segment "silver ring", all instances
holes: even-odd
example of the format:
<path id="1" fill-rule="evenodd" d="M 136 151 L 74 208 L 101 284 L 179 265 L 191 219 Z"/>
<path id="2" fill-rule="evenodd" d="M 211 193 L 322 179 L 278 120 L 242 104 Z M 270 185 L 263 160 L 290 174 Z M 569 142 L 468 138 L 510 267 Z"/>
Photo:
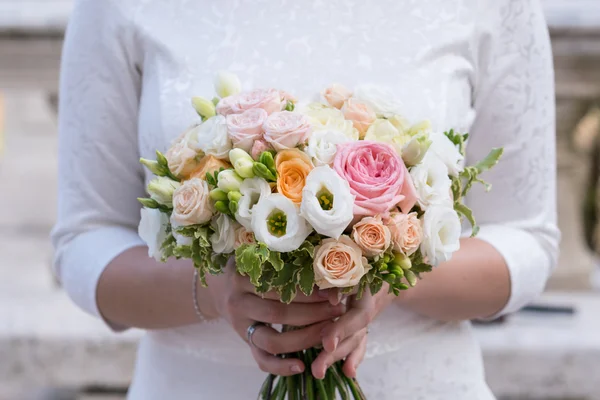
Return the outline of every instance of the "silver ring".
<path id="1" fill-rule="evenodd" d="M 256 321 L 258 322 L 255 322 L 248 327 L 246 332 L 247 336 L 247 340 L 249 344 L 254 345 L 252 338 L 253 334 L 254 334 L 258 327 L 267 325 L 264 323 L 260 322 Z"/>

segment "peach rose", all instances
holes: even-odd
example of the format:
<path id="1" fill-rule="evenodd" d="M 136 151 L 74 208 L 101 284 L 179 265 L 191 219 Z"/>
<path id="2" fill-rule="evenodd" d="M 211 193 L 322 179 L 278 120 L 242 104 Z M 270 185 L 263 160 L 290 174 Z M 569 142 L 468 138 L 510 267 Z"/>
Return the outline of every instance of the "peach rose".
<path id="1" fill-rule="evenodd" d="M 343 288 L 356 286 L 362 277 L 368 272 L 371 267 L 368 263 L 367 259 L 363 256 L 360 247 L 347 236 L 343 235 L 338 240 L 332 239 L 324 239 L 321 244 L 315 247 L 315 254 L 313 266 L 314 270 L 316 284 L 319 288 L 324 289 L 335 287 Z"/>
<path id="2" fill-rule="evenodd" d="M 240 148 L 249 153 L 250 153 L 253 145 L 256 140 L 262 139 L 263 133 L 263 125 L 268 116 L 267 112 L 262 109 L 259 108 L 247 110 L 240 114 L 231 114 L 227 116 L 227 123 L 228 133 L 234 148 Z"/>
<path id="3" fill-rule="evenodd" d="M 327 88 L 322 92 L 322 96 L 329 105 L 338 109 L 341 109 L 346 101 L 352 96 L 352 92 L 348 89 L 342 85 L 338 84 L 334 84 Z"/>
<path id="4" fill-rule="evenodd" d="M 235 242 L 234 247 L 237 248 L 242 245 L 245 244 L 251 244 L 256 243 L 255 237 L 253 232 L 247 230 L 245 227 L 241 226 L 236 229 L 234 234 L 235 236 Z"/>
<path id="5" fill-rule="evenodd" d="M 284 150 L 278 153 L 275 160 L 276 164 L 276 169 L 278 174 L 277 183 L 277 191 L 289 199 L 296 204 L 300 204 L 302 200 L 302 192 L 304 188 L 307 176 L 313 168 L 310 158 L 303 152 L 297 149 Z"/>
<path id="6" fill-rule="evenodd" d="M 176 222 L 178 226 L 186 226 L 205 223 L 209 221 L 213 215 L 213 208 L 209 193 L 207 182 L 198 178 L 194 178 L 184 182 L 173 194 L 173 208 L 172 219 Z"/>
<path id="7" fill-rule="evenodd" d="M 352 235 L 353 239 L 367 257 L 374 257 L 382 254 L 389 248 L 391 241 L 391 236 L 390 229 L 384 225 L 380 216 L 374 217 L 365 217 L 353 226 Z"/>
<path id="8" fill-rule="evenodd" d="M 212 174 L 216 171 L 218 171 L 222 168 L 224 169 L 228 169 L 232 168 L 231 164 L 212 155 L 205 155 L 200 161 L 196 168 L 190 173 L 190 178 L 197 178 L 205 180 L 206 178 L 206 173 L 208 172 Z"/>
<path id="9" fill-rule="evenodd" d="M 419 247 L 423 238 L 423 229 L 420 220 L 415 212 L 408 214 L 397 212 L 393 212 L 386 221 L 386 225 L 390 231 L 394 250 L 408 256 L 412 255 Z"/>
<path id="10" fill-rule="evenodd" d="M 361 138 L 363 138 L 371 125 L 377 118 L 375 113 L 368 105 L 364 104 L 353 98 L 351 98 L 343 105 L 342 111 L 344 114 L 345 118 L 352 121 L 354 126 L 359 132 Z"/>
<path id="11" fill-rule="evenodd" d="M 184 179 L 188 177 L 197 166 L 203 155 L 201 152 L 194 150 L 196 144 L 193 139 L 196 126 L 189 129 L 178 137 L 167 151 L 165 155 L 171 173 L 177 177 Z"/>
<path id="12" fill-rule="evenodd" d="M 264 125 L 264 139 L 273 146 L 275 150 L 279 151 L 296 147 L 298 145 L 307 141 L 311 132 L 311 125 L 308 117 L 300 113 L 285 111 L 270 114 Z"/>

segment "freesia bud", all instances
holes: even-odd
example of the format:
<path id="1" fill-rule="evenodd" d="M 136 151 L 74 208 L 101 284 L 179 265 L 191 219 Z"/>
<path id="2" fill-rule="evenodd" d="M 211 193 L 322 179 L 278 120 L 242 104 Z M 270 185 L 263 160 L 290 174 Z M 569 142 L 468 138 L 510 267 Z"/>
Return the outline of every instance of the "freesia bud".
<path id="1" fill-rule="evenodd" d="M 229 212 L 229 207 L 227 202 L 223 201 L 217 201 L 215 204 L 215 209 L 220 212 L 224 214 L 228 214 Z"/>
<path id="2" fill-rule="evenodd" d="M 210 191 L 210 197 L 215 201 L 226 201 L 228 198 L 228 194 L 224 191 L 220 189 L 217 188 Z"/>
<path id="3" fill-rule="evenodd" d="M 201 116 L 203 120 L 210 118 L 216 115 L 216 108 L 213 102 L 202 97 L 192 97 L 192 104 L 197 113 Z"/>
<path id="4" fill-rule="evenodd" d="M 166 177 L 157 177 L 149 182 L 147 189 L 150 197 L 158 203 L 172 208 L 173 202 L 173 194 L 175 190 L 181 186 L 181 184 Z"/>
<path id="5" fill-rule="evenodd" d="M 139 198 L 137 199 L 145 208 L 155 209 L 159 207 L 159 204 L 154 200 L 150 198 Z"/>
<path id="6" fill-rule="evenodd" d="M 241 200 L 242 194 L 238 191 L 232 191 L 227 194 L 227 199 L 231 202 L 239 202 L 240 198 Z"/>
<path id="7" fill-rule="evenodd" d="M 238 77 L 234 74 L 230 72 L 222 71 L 216 74 L 214 84 L 215 90 L 220 97 L 223 98 L 237 94 L 241 92 L 241 83 Z"/>
<path id="8" fill-rule="evenodd" d="M 412 263 L 409 257 L 403 254 L 399 253 L 398 253 L 394 255 L 394 263 L 404 270 L 408 270 L 412 267 Z"/>
<path id="9" fill-rule="evenodd" d="M 406 144 L 402 150 L 402 158 L 407 166 L 413 166 L 419 164 L 423 159 L 428 150 L 432 143 L 427 133 L 421 133 L 417 135 L 412 137 L 410 141 Z"/>
<path id="10" fill-rule="evenodd" d="M 218 175 L 218 188 L 226 192 L 235 191 L 239 191 L 241 184 L 244 180 L 233 170 L 222 170 Z"/>
<path id="11" fill-rule="evenodd" d="M 254 176 L 253 167 L 254 161 L 250 155 L 242 149 L 238 148 L 233 148 L 235 149 L 230 150 L 229 155 L 230 161 L 238 175 L 244 178 L 253 178 Z"/>
<path id="12" fill-rule="evenodd" d="M 141 158 L 140 159 L 140 163 L 143 165 L 150 171 L 155 175 L 159 176 L 163 176 L 165 175 L 165 171 L 158 162 L 158 161 Z"/>

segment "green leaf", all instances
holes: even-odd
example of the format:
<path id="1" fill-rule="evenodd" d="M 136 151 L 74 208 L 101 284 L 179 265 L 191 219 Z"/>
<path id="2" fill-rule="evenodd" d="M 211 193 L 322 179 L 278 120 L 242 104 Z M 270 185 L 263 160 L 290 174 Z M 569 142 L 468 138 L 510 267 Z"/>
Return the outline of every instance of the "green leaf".
<path id="1" fill-rule="evenodd" d="M 384 281 L 379 277 L 375 277 L 375 278 L 371 284 L 370 283 L 370 288 L 371 292 L 373 295 L 378 293 L 381 289 Z"/>
<path id="2" fill-rule="evenodd" d="M 462 203 L 455 203 L 454 208 L 457 212 L 458 213 L 462 215 L 468 220 L 472 227 L 472 232 L 471 237 L 472 237 L 476 236 L 479 230 L 479 226 L 477 225 L 471 209 L 464 204 Z"/>
<path id="3" fill-rule="evenodd" d="M 290 283 L 283 286 L 280 291 L 281 301 L 287 304 L 291 303 L 295 296 L 297 291 L 295 283 Z"/>
<path id="4" fill-rule="evenodd" d="M 272 290 L 272 282 L 274 278 L 275 274 L 275 271 L 271 268 L 264 268 L 263 271 L 260 281 L 259 285 L 255 287 L 256 292 L 259 293 L 266 293 Z"/>
<path id="5" fill-rule="evenodd" d="M 433 268 L 431 265 L 423 263 L 419 264 L 417 264 L 412 266 L 411 269 L 411 271 L 418 275 L 418 274 L 427 272 L 431 272 Z"/>
<path id="6" fill-rule="evenodd" d="M 486 171 L 490 169 L 498 163 L 503 153 L 504 149 L 502 148 L 493 148 L 484 159 L 479 162 L 474 166 L 479 173 Z"/>
<path id="7" fill-rule="evenodd" d="M 462 179 L 459 175 L 458 177 L 453 177 L 452 179 L 452 183 L 451 188 L 453 196 L 454 201 L 460 201 L 460 200 L 462 196 Z"/>
<path id="8" fill-rule="evenodd" d="M 269 262 L 273 267 L 276 271 L 280 271 L 284 268 L 284 263 L 281 257 L 281 253 L 273 251 L 270 251 L 268 259 Z"/>
<path id="9" fill-rule="evenodd" d="M 314 272 L 311 266 L 306 266 L 300 270 L 299 275 L 299 286 L 301 290 L 306 296 L 310 296 L 313 291 L 315 282 L 314 277 Z"/>
<path id="10" fill-rule="evenodd" d="M 294 265 L 286 263 L 283 268 L 279 271 L 275 277 L 272 282 L 273 286 L 280 287 L 285 285 L 291 282 L 294 284 L 293 279 L 294 273 L 296 269 Z"/>
<path id="11" fill-rule="evenodd" d="M 205 179 L 206 177 L 206 182 L 211 186 L 217 186 L 217 183 L 215 179 L 211 173 L 210 172 L 206 172 Z"/>

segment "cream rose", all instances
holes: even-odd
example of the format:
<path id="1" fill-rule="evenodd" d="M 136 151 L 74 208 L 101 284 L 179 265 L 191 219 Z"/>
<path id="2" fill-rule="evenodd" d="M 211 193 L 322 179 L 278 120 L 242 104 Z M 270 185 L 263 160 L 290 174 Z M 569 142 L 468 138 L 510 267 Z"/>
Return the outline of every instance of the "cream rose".
<path id="1" fill-rule="evenodd" d="M 240 226 L 242 227 L 238 227 L 235 231 L 235 240 L 234 247 L 237 248 L 242 245 L 247 244 L 251 244 L 256 243 L 256 241 L 253 233 L 245 228 L 246 227 Z"/>
<path id="2" fill-rule="evenodd" d="M 367 260 L 362 254 L 360 247 L 347 236 L 341 236 L 339 240 L 331 239 L 325 239 L 315 249 L 315 256 L 313 266 L 316 284 L 319 288 L 324 289 L 335 287 L 343 288 L 346 287 L 352 287 L 358 284 L 360 280 L 371 268 Z"/>
<path id="3" fill-rule="evenodd" d="M 227 125 L 229 136 L 235 148 L 240 148 L 249 153 L 251 152 L 254 143 L 258 140 L 262 139 L 263 129 L 263 125 L 268 116 L 267 112 L 262 109 L 259 108 L 247 110 L 240 114 L 231 114 L 227 116 Z"/>
<path id="4" fill-rule="evenodd" d="M 431 265 L 436 266 L 443 262 L 449 261 L 454 253 L 459 250 L 460 246 L 461 224 L 459 216 L 452 207 L 444 206 L 433 206 L 428 208 L 422 217 L 423 223 L 423 241 L 421 245 L 421 250 L 427 261 Z"/>
<path id="5" fill-rule="evenodd" d="M 338 84 L 334 84 L 322 91 L 322 96 L 325 101 L 330 105 L 338 109 L 341 109 L 346 101 L 352 96 L 352 92 L 348 89 L 342 85 Z"/>
<path id="6" fill-rule="evenodd" d="M 173 194 L 173 208 L 172 218 L 178 225 L 183 226 L 206 223 L 210 220 L 213 214 L 213 207 L 210 198 L 208 185 L 204 180 L 197 178 L 192 178 L 181 185 Z"/>
<path id="7" fill-rule="evenodd" d="M 386 226 L 390 229 L 392 241 L 394 247 L 394 251 L 410 256 L 418 249 L 421 244 L 423 237 L 423 231 L 421 222 L 416 213 L 405 214 L 399 212 L 395 212 L 390 214 L 389 218 L 386 221 Z"/>
<path id="8" fill-rule="evenodd" d="M 365 217 L 353 226 L 352 235 L 353 239 L 367 257 L 374 257 L 382 254 L 389 248 L 391 241 L 391 236 L 390 229 L 383 224 L 381 217 L 378 216 L 374 217 Z"/>
<path id="9" fill-rule="evenodd" d="M 203 156 L 202 152 L 196 150 L 195 132 L 196 126 L 190 128 L 176 139 L 166 153 L 165 156 L 168 162 L 168 166 L 172 174 L 179 178 L 186 179 L 196 168 Z"/>
<path id="10" fill-rule="evenodd" d="M 351 97 L 345 104 L 342 109 L 345 118 L 353 122 L 354 126 L 358 131 L 362 139 L 371 125 L 375 121 L 377 117 L 374 111 L 367 105 Z"/>

